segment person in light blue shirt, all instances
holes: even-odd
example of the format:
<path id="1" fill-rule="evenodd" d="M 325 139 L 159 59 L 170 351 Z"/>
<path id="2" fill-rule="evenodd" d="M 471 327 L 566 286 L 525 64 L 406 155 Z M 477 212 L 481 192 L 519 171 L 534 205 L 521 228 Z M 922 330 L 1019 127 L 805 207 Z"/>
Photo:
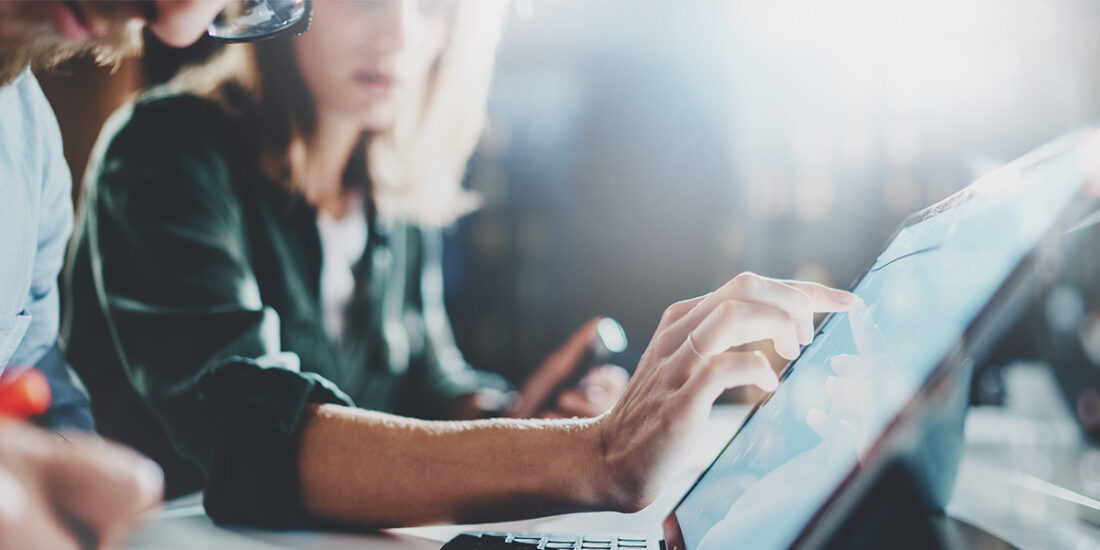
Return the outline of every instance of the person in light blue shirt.
<path id="1" fill-rule="evenodd" d="M 139 29 L 145 25 L 163 42 L 172 46 L 187 46 L 209 31 L 224 40 L 254 39 L 266 33 L 300 32 L 308 26 L 309 17 L 301 15 L 280 25 L 266 24 L 240 37 L 239 18 L 249 16 L 252 5 L 237 0 L 228 11 L 229 1 L 159 0 L 142 2 L 92 1 L 63 2 L 55 1 L 22 2 L 0 1 L 0 216 L 0 372 L 12 365 L 35 366 L 47 376 L 53 396 L 49 412 L 34 419 L 37 424 L 54 429 L 73 428 L 90 431 L 94 428 L 87 395 L 78 378 L 64 362 L 58 346 L 59 313 L 58 278 L 73 225 L 70 172 L 63 156 L 60 132 L 54 114 L 31 72 L 31 66 L 42 69 L 78 54 L 93 53 L 101 62 L 110 62 L 137 51 L 140 41 Z M 290 8 L 306 2 L 284 2 Z"/>
<path id="2" fill-rule="evenodd" d="M 12 365 L 34 365 L 47 375 L 54 396 L 50 412 L 34 420 L 51 428 L 92 429 L 87 395 L 61 358 L 58 348 L 59 303 L 57 279 L 73 224 L 70 174 L 62 152 L 62 141 L 55 116 L 31 72 L 84 52 L 93 52 L 104 62 L 136 50 L 143 25 L 169 46 L 187 46 L 205 33 L 237 28 L 237 15 L 247 15 L 252 4 L 233 0 L 233 10 L 223 11 L 231 0 L 67 1 L 0 1 L 0 372 Z M 115 546 L 135 524 L 135 516 L 157 504 L 163 493 L 163 474 L 156 463 L 123 446 L 77 432 L 49 432 L 0 416 L 0 550 L 31 548 L 70 549 Z M 309 16 L 297 16 L 303 31 Z M 270 25 L 260 30 L 282 32 Z"/>
<path id="3" fill-rule="evenodd" d="M 55 117 L 35 78 L 27 67 L 9 84 L 0 88 L 0 165 L 0 244 L 0 365 L 35 365 L 48 377 L 53 395 L 52 406 L 46 414 L 34 420 L 41 425 L 53 428 L 67 427 L 92 430 L 93 426 L 87 395 L 63 361 L 57 347 L 59 316 L 58 278 L 73 223 L 73 211 L 70 196 L 71 176 L 62 153 L 61 137 Z"/>
<path id="4" fill-rule="evenodd" d="M 49 412 L 34 419 L 37 424 L 51 428 L 94 429 L 87 395 L 76 376 L 64 362 L 58 347 L 59 311 L 58 278 L 73 225 L 70 173 L 62 153 L 62 141 L 55 116 L 29 67 L 44 68 L 75 55 L 90 52 L 106 63 L 136 51 L 140 41 L 135 21 L 149 26 L 152 32 L 169 45 L 186 46 L 207 31 L 207 25 L 226 6 L 226 2 L 160 2 L 0 2 L 0 371 L 11 365 L 35 366 L 48 377 L 53 397 Z"/>

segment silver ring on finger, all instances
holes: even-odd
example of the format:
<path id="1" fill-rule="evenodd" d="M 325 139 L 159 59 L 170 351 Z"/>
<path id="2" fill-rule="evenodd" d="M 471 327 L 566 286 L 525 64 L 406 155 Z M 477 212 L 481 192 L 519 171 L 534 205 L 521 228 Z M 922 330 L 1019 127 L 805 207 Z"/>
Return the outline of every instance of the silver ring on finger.
<path id="1" fill-rule="evenodd" d="M 706 361 L 707 358 L 702 354 L 700 353 L 694 343 L 693 336 L 690 332 L 686 341 L 691 351 L 700 359 Z"/>

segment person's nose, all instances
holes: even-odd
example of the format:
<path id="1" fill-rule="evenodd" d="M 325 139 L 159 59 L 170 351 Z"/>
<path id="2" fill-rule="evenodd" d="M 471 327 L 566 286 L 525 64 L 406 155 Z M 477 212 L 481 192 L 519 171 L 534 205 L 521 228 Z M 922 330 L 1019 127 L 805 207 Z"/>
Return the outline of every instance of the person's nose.
<path id="1" fill-rule="evenodd" d="M 387 53 L 397 53 L 407 50 L 415 40 L 421 23 L 418 0 L 397 0 L 388 3 L 379 15 L 381 19 L 376 38 L 376 43 L 378 50 Z"/>

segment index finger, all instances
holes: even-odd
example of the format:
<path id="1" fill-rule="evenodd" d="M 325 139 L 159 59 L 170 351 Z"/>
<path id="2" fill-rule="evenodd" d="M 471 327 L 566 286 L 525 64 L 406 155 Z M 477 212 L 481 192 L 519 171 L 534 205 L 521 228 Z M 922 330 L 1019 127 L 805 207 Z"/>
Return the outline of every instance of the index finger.
<path id="1" fill-rule="evenodd" d="M 779 280 L 779 282 L 789 285 L 803 292 L 810 298 L 810 307 L 816 312 L 834 312 L 847 311 L 857 299 L 857 295 L 844 290 L 832 288 L 818 283 L 794 280 Z"/>
<path id="2" fill-rule="evenodd" d="M 659 351 L 665 354 L 670 353 L 679 347 L 685 340 L 690 332 L 709 315 L 712 310 L 720 304 L 732 298 L 756 302 L 753 298 L 773 292 L 778 288 L 793 288 L 803 293 L 808 298 L 809 306 L 813 311 L 830 312 L 847 310 L 856 300 L 855 295 L 845 291 L 831 288 L 824 285 L 800 281 L 782 281 L 746 272 L 733 278 L 716 291 L 703 297 L 674 322 L 669 324 L 661 338 Z"/>

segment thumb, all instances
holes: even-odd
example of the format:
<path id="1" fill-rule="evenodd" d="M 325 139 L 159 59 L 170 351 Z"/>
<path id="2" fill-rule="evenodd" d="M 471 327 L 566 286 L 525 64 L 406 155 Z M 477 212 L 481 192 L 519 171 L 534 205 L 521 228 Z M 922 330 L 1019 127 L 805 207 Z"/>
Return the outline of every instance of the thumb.
<path id="1" fill-rule="evenodd" d="M 568 339 L 550 358 L 569 368 L 562 367 L 566 375 L 570 373 L 592 343 L 597 334 L 598 326 L 601 316 L 589 320 L 571 335 Z"/>
<path id="2" fill-rule="evenodd" d="M 554 392 L 557 387 L 569 377 L 597 334 L 597 327 L 601 318 L 597 317 L 589 320 L 571 335 L 565 343 L 544 360 L 524 385 L 521 391 L 521 403 L 515 412 L 517 416 L 526 417 L 534 414 Z"/>
<path id="3" fill-rule="evenodd" d="M 50 472 L 51 496 L 70 520 L 86 528 L 98 543 L 117 538 L 120 530 L 132 522 L 134 516 L 151 508 L 161 500 L 163 486 L 163 473 L 154 462 L 122 446 L 92 437 L 67 436 L 77 447 L 58 448 L 50 459 L 49 466 Z"/>

